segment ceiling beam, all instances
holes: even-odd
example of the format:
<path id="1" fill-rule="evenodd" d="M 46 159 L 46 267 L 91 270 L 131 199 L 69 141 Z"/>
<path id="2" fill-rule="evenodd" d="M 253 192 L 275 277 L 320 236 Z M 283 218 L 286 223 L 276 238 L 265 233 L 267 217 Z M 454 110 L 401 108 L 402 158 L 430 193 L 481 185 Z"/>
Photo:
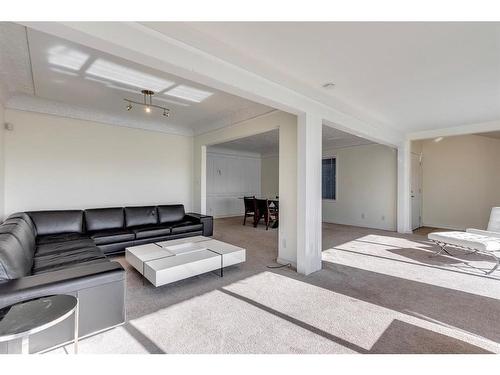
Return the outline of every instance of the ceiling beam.
<path id="1" fill-rule="evenodd" d="M 500 120 L 491 121 L 480 123 L 469 124 L 453 127 L 438 129 L 432 129 L 423 131 L 415 132 L 408 134 L 407 139 L 410 140 L 420 140 L 441 137 L 454 136 L 475 134 L 480 133 L 484 133 L 496 131 L 500 131 Z"/>
<path id="2" fill-rule="evenodd" d="M 341 129 L 373 141 L 393 146 L 397 146 L 405 138 L 402 133 L 383 125 L 363 120 L 313 99 L 303 94 L 237 66 L 145 26 L 134 22 L 24 22 L 25 26 L 63 38 L 143 65 L 212 87 L 266 105 L 294 114 L 313 113 L 327 121 L 335 124 Z"/>

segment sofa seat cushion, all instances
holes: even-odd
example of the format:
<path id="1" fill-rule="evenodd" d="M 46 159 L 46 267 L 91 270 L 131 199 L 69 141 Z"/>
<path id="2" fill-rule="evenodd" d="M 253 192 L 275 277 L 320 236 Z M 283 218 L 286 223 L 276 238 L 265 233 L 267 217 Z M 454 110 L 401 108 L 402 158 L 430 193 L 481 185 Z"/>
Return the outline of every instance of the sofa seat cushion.
<path id="1" fill-rule="evenodd" d="M 40 267 L 42 268 L 33 269 L 31 275 L 36 275 L 66 269 L 76 267 L 81 267 L 85 266 L 92 267 L 97 264 L 108 263 L 112 263 L 109 259 L 105 258 L 96 258 L 96 259 L 84 261 L 85 262 L 73 262 L 63 263 L 46 268 Z"/>
<path id="2" fill-rule="evenodd" d="M 39 256 L 48 254 L 53 253 L 63 252 L 85 248 L 93 247 L 95 245 L 93 240 L 89 238 L 79 238 L 81 239 L 70 240 L 72 241 L 55 242 L 47 243 L 39 245 L 36 250 L 35 256 Z"/>
<path id="3" fill-rule="evenodd" d="M 71 266 L 82 265 L 88 262 L 98 260 L 106 260 L 106 258 L 102 251 L 95 246 L 87 247 L 55 253 L 56 252 L 35 256 L 32 270 L 32 274 L 35 274 Z"/>
<path id="4" fill-rule="evenodd" d="M 135 234 L 137 240 L 138 239 L 142 239 L 151 237 L 155 237 L 167 235 L 171 234 L 171 228 L 168 226 L 143 226 L 145 227 L 140 227 L 134 228 L 132 229 Z"/>
<path id="5" fill-rule="evenodd" d="M 200 223 L 196 223 L 192 221 L 186 220 L 184 221 L 176 222 L 168 224 L 170 225 L 172 230 L 172 234 L 177 234 L 191 232 L 195 231 L 199 231 L 203 229 L 203 225 Z"/>
<path id="6" fill-rule="evenodd" d="M 114 243 L 130 241 L 135 239 L 135 233 L 130 231 L 121 229 L 112 229 L 110 230 L 98 231 L 90 234 L 91 239 L 95 242 L 96 245 L 100 245 Z"/>
<path id="7" fill-rule="evenodd" d="M 37 244 L 39 245 L 51 243 L 63 242 L 84 239 L 88 239 L 89 235 L 87 234 L 75 233 L 65 233 L 61 234 L 58 234 L 42 236 L 38 236 L 37 239 Z"/>

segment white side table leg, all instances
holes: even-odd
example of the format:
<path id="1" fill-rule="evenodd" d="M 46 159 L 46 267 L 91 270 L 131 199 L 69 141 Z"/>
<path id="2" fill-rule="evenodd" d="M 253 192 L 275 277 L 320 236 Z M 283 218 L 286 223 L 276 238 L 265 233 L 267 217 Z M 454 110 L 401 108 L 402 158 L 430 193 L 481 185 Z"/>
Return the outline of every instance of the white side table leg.
<path id="1" fill-rule="evenodd" d="M 79 302 L 77 302 L 77 303 L 74 314 L 74 354 L 78 354 L 78 346 L 79 326 Z"/>

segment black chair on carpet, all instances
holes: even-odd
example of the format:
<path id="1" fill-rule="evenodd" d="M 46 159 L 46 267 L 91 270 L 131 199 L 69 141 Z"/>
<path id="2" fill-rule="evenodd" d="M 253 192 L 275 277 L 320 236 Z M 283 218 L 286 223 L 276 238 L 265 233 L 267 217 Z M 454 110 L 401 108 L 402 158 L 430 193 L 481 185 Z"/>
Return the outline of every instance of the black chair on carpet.
<path id="1" fill-rule="evenodd" d="M 262 218 L 263 218 L 266 226 L 266 230 L 268 230 L 271 219 L 270 203 L 269 200 L 265 199 L 255 199 L 256 203 L 256 219 L 253 227 L 257 227 L 261 219 Z"/>
<path id="2" fill-rule="evenodd" d="M 244 198 L 244 206 L 245 210 L 244 217 L 243 225 L 246 225 L 246 221 L 247 217 L 253 217 L 253 221 L 255 224 L 256 216 L 256 209 L 255 196 L 247 196 L 245 197 Z"/>

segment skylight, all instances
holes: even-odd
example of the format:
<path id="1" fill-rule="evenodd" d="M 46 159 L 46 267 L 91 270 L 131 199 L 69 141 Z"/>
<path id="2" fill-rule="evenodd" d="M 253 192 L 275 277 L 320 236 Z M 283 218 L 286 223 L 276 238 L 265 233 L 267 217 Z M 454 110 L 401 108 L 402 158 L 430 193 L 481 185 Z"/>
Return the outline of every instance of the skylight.
<path id="1" fill-rule="evenodd" d="M 155 96 L 155 100 L 161 101 L 163 102 L 172 104 L 184 107 L 187 107 L 191 105 L 183 102 L 182 102 L 165 98 Z"/>
<path id="2" fill-rule="evenodd" d="M 175 82 L 170 81 L 145 73 L 111 62 L 101 59 L 97 59 L 86 71 L 87 74 L 106 79 L 116 82 L 142 89 L 148 89 L 157 92 L 164 90 L 173 85 Z"/>
<path id="3" fill-rule="evenodd" d="M 188 86 L 184 85 L 179 85 L 164 93 L 166 95 L 172 96 L 190 101 L 196 102 L 200 102 L 204 100 L 214 94 L 211 92 L 205 91 Z"/>
<path id="4" fill-rule="evenodd" d="M 85 63 L 88 59 L 89 55 L 79 51 L 69 48 L 65 46 L 59 45 L 51 48 L 48 52 L 48 60 L 50 64 L 66 68 L 73 70 L 79 70 Z"/>

